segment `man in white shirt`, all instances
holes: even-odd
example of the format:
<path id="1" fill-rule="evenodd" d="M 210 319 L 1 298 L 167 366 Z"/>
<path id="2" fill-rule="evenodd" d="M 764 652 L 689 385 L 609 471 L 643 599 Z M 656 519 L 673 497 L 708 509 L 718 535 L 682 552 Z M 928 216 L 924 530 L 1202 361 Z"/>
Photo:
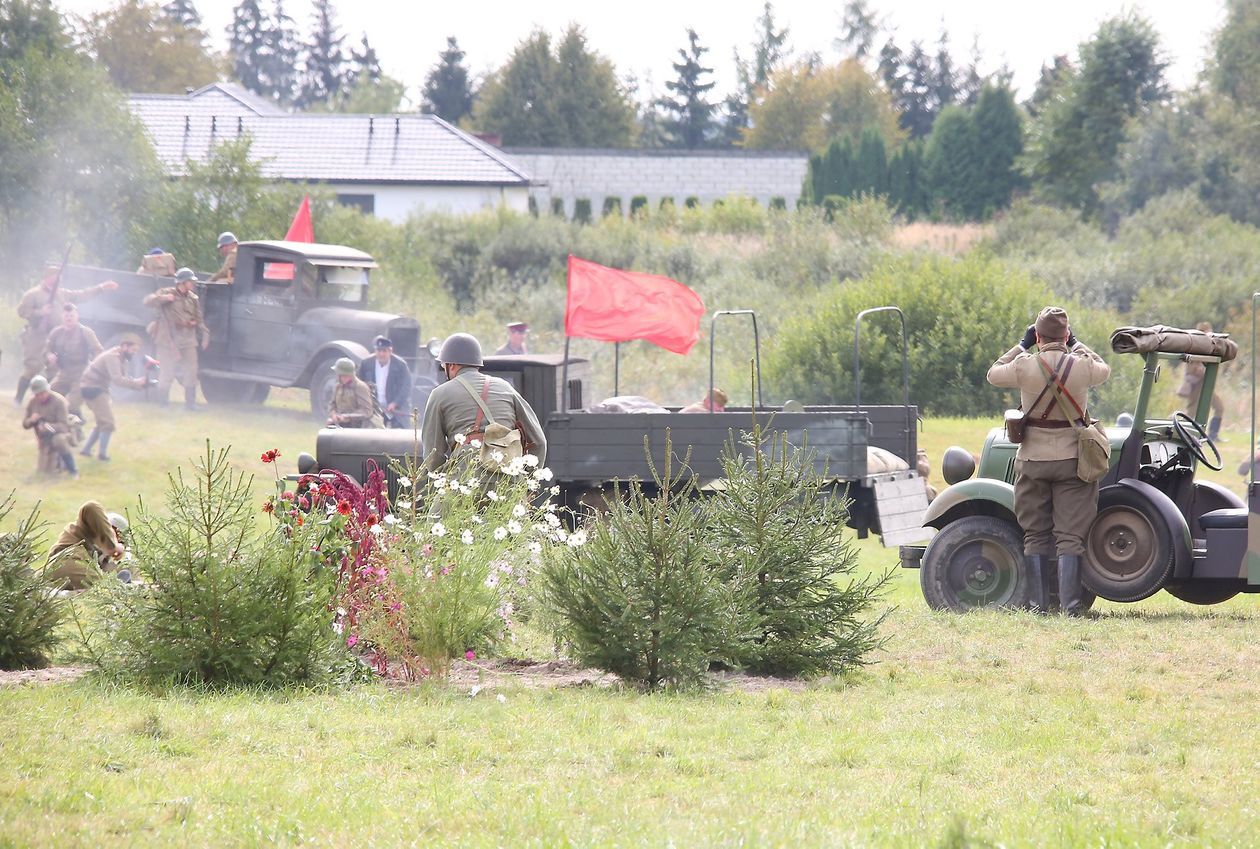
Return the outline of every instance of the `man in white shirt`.
<path id="1" fill-rule="evenodd" d="M 393 354 L 392 341 L 384 336 L 377 336 L 374 342 L 375 355 L 364 360 L 359 366 L 359 378 L 370 385 L 387 427 L 401 428 L 410 427 L 412 378 L 408 367 L 403 359 Z"/>

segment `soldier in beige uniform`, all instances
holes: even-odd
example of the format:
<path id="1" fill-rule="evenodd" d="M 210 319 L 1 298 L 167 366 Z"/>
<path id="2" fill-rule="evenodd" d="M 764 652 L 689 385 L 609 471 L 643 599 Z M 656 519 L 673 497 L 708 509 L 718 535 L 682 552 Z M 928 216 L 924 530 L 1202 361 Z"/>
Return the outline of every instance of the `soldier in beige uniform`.
<path id="1" fill-rule="evenodd" d="M 234 283 L 234 274 L 237 256 L 238 241 L 233 233 L 225 231 L 219 235 L 217 242 L 219 252 L 224 258 L 221 268 L 211 276 L 208 281 L 212 283 L 219 282 L 230 284 Z"/>
<path id="2" fill-rule="evenodd" d="M 199 299 L 193 288 L 198 279 L 190 269 L 182 268 L 176 273 L 176 286 L 163 288 L 145 297 L 143 304 L 159 308 L 159 317 L 149 326 L 158 354 L 158 359 L 162 366 L 156 389 L 159 403 L 165 406 L 169 403 L 169 391 L 172 381 L 177 377 L 184 388 L 186 408 L 195 410 L 198 375 L 198 349 L 204 350 L 209 344 L 209 330 L 205 323 Z"/>
<path id="3" fill-rule="evenodd" d="M 18 383 L 14 402 L 20 405 L 31 379 L 46 367 L 45 345 L 49 335 L 60 320 L 63 305 L 67 303 L 77 303 L 102 293 L 112 291 L 118 288 L 117 282 L 110 280 L 86 289 L 71 290 L 60 287 L 60 265 L 49 265 L 45 270 L 41 283 L 26 292 L 17 305 L 17 313 L 27 324 L 21 336 L 23 352 L 23 371 Z"/>
<path id="4" fill-rule="evenodd" d="M 67 524 L 49 553 L 47 577 L 61 582 L 63 589 L 82 590 L 94 581 L 102 569 L 112 570 L 113 565 L 126 553 L 119 534 L 119 529 L 125 529 L 125 519 L 117 514 L 108 514 L 98 502 L 88 501 L 81 506 L 75 522 Z"/>
<path id="5" fill-rule="evenodd" d="M 526 322 L 515 321 L 505 325 L 508 332 L 508 338 L 504 345 L 495 351 L 495 355 L 523 355 L 527 353 L 527 336 L 530 328 Z"/>
<path id="6" fill-rule="evenodd" d="M 69 420 L 67 405 L 63 396 L 51 391 L 47 379 L 40 374 L 30 381 L 30 388 L 33 394 L 27 405 L 22 426 L 35 432 L 39 450 L 38 471 L 47 474 L 56 473 L 59 462 L 74 479 L 79 478 L 73 452 L 74 433 Z"/>
<path id="7" fill-rule="evenodd" d="M 454 439 L 458 435 L 475 438 L 480 409 L 472 394 L 459 382 L 471 388 L 478 397 L 484 395 L 486 404 L 497 423 L 511 428 L 516 421 L 521 424 L 523 443 L 534 445 L 529 452 L 537 457 L 541 466 L 545 461 L 547 444 L 545 435 L 532 408 L 507 381 L 480 373 L 483 362 L 481 346 L 476 338 L 467 333 L 456 333 L 446 339 L 438 356 L 448 380 L 433 390 L 426 405 L 422 430 L 422 448 L 425 453 L 424 469 L 433 470 L 441 467 L 460 445 Z M 483 415 L 480 427 L 487 425 Z"/>
<path id="8" fill-rule="evenodd" d="M 1204 379 L 1206 375 L 1206 365 L 1200 362 L 1191 361 L 1185 364 L 1183 381 L 1176 391 L 1177 395 L 1184 399 L 1182 411 L 1193 418 L 1197 417 L 1198 408 L 1202 393 Z M 1212 441 L 1219 441 L 1224 409 L 1222 397 L 1214 391 L 1210 403 L 1211 416 L 1208 422 L 1207 435 Z M 1196 329 L 1205 333 L 1212 333 L 1212 325 L 1207 321 L 1196 324 Z"/>
<path id="9" fill-rule="evenodd" d="M 51 389 L 66 398 L 69 410 L 73 415 L 80 415 L 80 382 L 84 371 L 92 359 L 104 349 L 94 331 L 80 323 L 77 307 L 70 302 L 62 307 L 62 323 L 50 333 L 46 343 L 45 356 L 49 366 L 56 370 L 56 376 L 51 383 Z"/>
<path id="10" fill-rule="evenodd" d="M 1057 552 L 1058 585 L 1061 609 L 1070 616 L 1081 613 L 1080 563 L 1085 550 L 1083 540 L 1097 512 L 1098 483 L 1086 483 L 1077 477 L 1077 431 L 1065 417 L 1051 391 L 1044 392 L 1049 382 L 1037 359 L 1059 374 L 1071 396 L 1085 409 L 1089 388 L 1103 383 L 1111 373 L 1108 364 L 1071 334 L 1067 314 L 1057 307 L 1045 307 L 1019 343 L 998 359 L 988 371 L 987 380 L 996 387 L 1019 388 L 1026 429 L 1016 456 L 1015 512 L 1024 534 L 1024 546 L 1034 605 L 1042 612 L 1049 610 L 1050 552 Z M 1038 354 L 1028 351 L 1036 343 Z"/>
<path id="11" fill-rule="evenodd" d="M 376 405 L 371 388 L 356 376 L 356 366 L 353 360 L 343 356 L 337 360 L 333 367 L 337 375 L 336 382 L 330 403 L 328 425 L 349 428 L 384 428 L 384 421 Z"/>
<path id="12" fill-rule="evenodd" d="M 127 366 L 140 348 L 140 339 L 136 334 L 124 334 L 119 345 L 103 352 L 92 361 L 85 373 L 82 382 L 83 397 L 94 418 L 94 428 L 79 454 L 91 457 L 92 450 L 99 440 L 99 460 L 109 461 L 108 447 L 116 427 L 109 391 L 112 386 L 135 389 L 144 388 L 148 382 L 145 378 L 132 377 L 127 374 Z"/>

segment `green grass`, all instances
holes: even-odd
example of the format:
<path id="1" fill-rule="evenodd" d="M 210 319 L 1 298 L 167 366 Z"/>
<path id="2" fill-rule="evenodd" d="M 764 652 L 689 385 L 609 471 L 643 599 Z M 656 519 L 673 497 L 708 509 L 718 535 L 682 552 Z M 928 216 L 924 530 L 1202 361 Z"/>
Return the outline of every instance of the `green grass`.
<path id="1" fill-rule="evenodd" d="M 1254 660 L 1255 602 L 1245 597 L 1211 609 L 1193 608 L 1163 594 L 1137 605 L 1100 604 L 1101 618 L 1083 622 L 995 612 L 956 617 L 926 610 L 913 571 L 898 571 L 891 590 L 887 646 L 876 665 L 844 679 L 815 682 L 806 688 L 653 696 L 600 688 L 468 690 L 437 686 L 398 689 L 376 684 L 336 693 L 145 693 L 90 680 L 61 685 L 0 689 L 0 846 L 262 845 L 375 846 L 869 845 L 898 847 L 1251 845 L 1254 841 L 1260 743 L 1252 732 L 1260 672 Z M 206 433 L 236 446 L 236 463 L 259 474 L 259 500 L 271 487 L 258 453 L 279 446 L 286 471 L 299 450 L 312 450 L 314 432 L 294 398 L 253 418 L 239 411 L 156 417 L 150 408 L 124 407 L 109 470 L 88 463 L 83 479 L 39 488 L 25 477 L 33 466 L 30 444 L 18 437 L 0 446 L 0 475 L 16 482 L 24 505 L 42 497 L 47 518 L 60 524 L 89 496 L 127 507 L 139 492 L 157 500 L 166 471 L 201 451 Z M 939 453 L 950 443 L 978 451 L 989 421 L 929 420 L 922 436 L 939 486 Z M 895 565 L 896 554 L 867 539 L 859 544 L 863 566 L 874 571 Z M 1245 434 L 1230 432 L 1231 446 L 1247 444 Z M 1238 476 L 1219 477 L 1241 492 Z"/>

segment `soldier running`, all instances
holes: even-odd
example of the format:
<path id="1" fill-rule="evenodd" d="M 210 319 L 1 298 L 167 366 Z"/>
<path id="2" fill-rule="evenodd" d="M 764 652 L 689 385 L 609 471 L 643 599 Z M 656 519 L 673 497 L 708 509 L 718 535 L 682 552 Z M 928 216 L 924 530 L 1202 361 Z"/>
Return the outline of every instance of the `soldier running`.
<path id="1" fill-rule="evenodd" d="M 370 386 L 356 376 L 356 367 L 354 361 L 346 357 L 341 357 L 334 363 L 333 370 L 337 373 L 336 382 L 330 403 L 328 425 L 346 428 L 384 428 L 383 419 L 375 404 Z"/>
<path id="2" fill-rule="evenodd" d="M 29 386 L 33 394 L 27 404 L 22 426 L 35 433 L 39 450 L 38 471 L 47 474 L 55 474 L 60 466 L 65 468 L 72 479 L 78 479 L 78 474 L 73 451 L 74 437 L 65 398 L 51 390 L 47 379 L 40 374 L 31 379 Z"/>
<path id="3" fill-rule="evenodd" d="M 81 390 L 84 400 L 94 417 L 94 427 L 79 454 L 90 457 L 94 446 L 99 442 L 98 460 L 109 461 L 108 448 L 117 424 L 113 416 L 110 392 L 111 385 L 140 390 L 148 385 L 148 379 L 128 376 L 128 367 L 138 351 L 141 343 L 137 334 L 128 333 L 122 337 L 120 344 L 103 352 L 92 361 L 83 377 Z"/>
<path id="4" fill-rule="evenodd" d="M 77 307 L 71 302 L 62 307 L 62 323 L 50 333 L 46 342 L 45 353 L 46 361 L 57 373 L 51 384 L 51 389 L 66 398 L 69 411 L 73 414 L 81 417 L 80 381 L 90 361 L 102 352 L 103 347 L 92 329 L 80 323 Z"/>
<path id="5" fill-rule="evenodd" d="M 61 265 L 50 264 L 45 269 L 41 283 L 25 292 L 17 307 L 17 313 L 27 324 L 21 336 L 23 352 L 23 371 L 18 383 L 15 396 L 15 404 L 20 406 L 31 380 L 46 367 L 45 345 L 49 335 L 60 319 L 63 305 L 68 302 L 77 303 L 105 292 L 113 291 L 118 288 L 117 282 L 110 280 L 86 289 L 68 290 L 60 287 Z"/>
<path id="6" fill-rule="evenodd" d="M 208 282 L 222 282 L 231 285 L 234 281 L 234 274 L 237 256 L 238 241 L 231 231 L 225 231 L 219 235 L 217 242 L 219 252 L 224 258 L 221 268 L 209 278 Z"/>
<path id="7" fill-rule="evenodd" d="M 163 288 L 145 297 L 143 304 L 159 308 L 159 316 L 150 326 L 150 332 L 157 348 L 158 358 L 163 365 L 156 387 L 159 405 L 169 406 L 169 392 L 172 381 L 177 377 L 184 388 L 186 409 L 196 409 L 196 395 L 198 376 L 198 349 L 204 350 L 209 345 L 209 330 L 204 321 L 201 304 L 193 288 L 198 279 L 190 268 L 182 268 L 176 273 L 176 286 Z"/>

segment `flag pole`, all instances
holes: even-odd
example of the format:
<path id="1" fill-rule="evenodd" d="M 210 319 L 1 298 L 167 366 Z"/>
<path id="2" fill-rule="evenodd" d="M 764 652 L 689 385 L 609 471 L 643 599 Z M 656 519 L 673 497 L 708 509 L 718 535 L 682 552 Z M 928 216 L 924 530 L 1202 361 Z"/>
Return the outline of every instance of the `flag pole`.
<path id="1" fill-rule="evenodd" d="M 566 272 L 566 299 L 564 360 L 562 365 L 561 402 L 558 409 L 562 413 L 567 413 L 570 407 L 570 394 L 568 380 L 570 345 L 571 338 L 568 332 L 568 297 L 571 290 L 572 261 L 573 256 L 569 253 Z"/>
<path id="2" fill-rule="evenodd" d="M 619 369 L 620 347 L 621 342 L 614 342 L 615 349 L 614 372 L 614 396 L 619 396 Z"/>

